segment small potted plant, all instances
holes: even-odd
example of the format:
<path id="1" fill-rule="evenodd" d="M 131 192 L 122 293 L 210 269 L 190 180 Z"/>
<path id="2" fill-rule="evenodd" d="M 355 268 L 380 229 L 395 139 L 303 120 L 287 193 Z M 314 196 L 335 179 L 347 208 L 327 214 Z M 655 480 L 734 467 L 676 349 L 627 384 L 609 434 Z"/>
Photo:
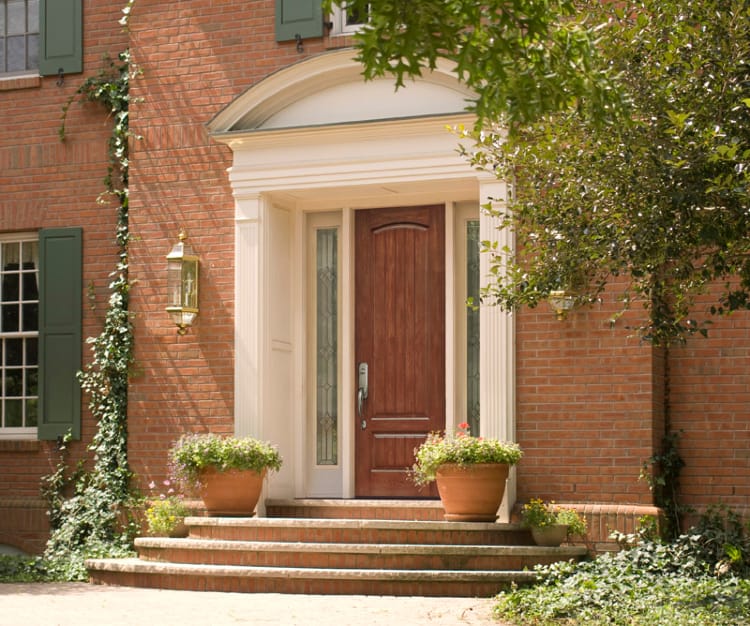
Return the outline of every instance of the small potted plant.
<path id="1" fill-rule="evenodd" d="M 530 529 L 535 542 L 542 546 L 558 546 L 568 537 L 574 535 L 584 536 L 587 531 L 586 521 L 578 512 L 572 509 L 558 506 L 553 502 L 547 503 L 540 499 L 532 499 L 523 506 L 521 511 L 522 523 L 525 527 Z"/>
<path id="2" fill-rule="evenodd" d="M 268 471 L 277 471 L 281 468 L 282 460 L 277 448 L 269 443 L 250 437 L 226 437 L 213 434 L 189 434 L 180 438 L 171 449 L 170 458 L 174 476 L 187 484 L 197 486 L 207 510 L 211 515 L 253 515 L 261 492 L 263 481 Z"/>
<path id="3" fill-rule="evenodd" d="M 146 520 L 149 534 L 156 536 L 183 537 L 188 535 L 184 520 L 190 511 L 180 495 L 176 493 L 169 480 L 165 480 L 163 484 L 166 489 L 166 493 L 161 493 L 149 500 L 149 504 L 145 511 Z M 153 481 L 148 486 L 153 491 L 157 486 Z"/>
<path id="4" fill-rule="evenodd" d="M 458 430 L 452 435 L 436 433 L 429 434 L 426 439 L 415 451 L 415 461 L 411 475 L 416 484 L 422 485 L 435 480 L 445 512 L 445 519 L 452 521 L 495 521 L 504 493 L 510 466 L 515 465 L 523 455 L 517 443 L 471 436 L 468 423 L 458 424 Z"/>

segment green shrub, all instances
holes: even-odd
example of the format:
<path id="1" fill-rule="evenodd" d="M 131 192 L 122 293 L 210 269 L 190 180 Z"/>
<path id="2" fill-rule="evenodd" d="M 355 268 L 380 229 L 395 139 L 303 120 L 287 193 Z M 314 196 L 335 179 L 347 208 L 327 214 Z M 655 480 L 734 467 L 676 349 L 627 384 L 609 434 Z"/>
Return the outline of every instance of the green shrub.
<path id="1" fill-rule="evenodd" d="M 42 558 L 33 556 L 13 555 L 0 555 L 0 583 L 21 582 L 43 582 L 51 580 L 51 576 L 46 563 Z"/>
<path id="2" fill-rule="evenodd" d="M 736 626 L 750 623 L 750 581 L 747 568 L 748 536 L 736 516 L 720 507 L 708 511 L 696 527 L 671 543 L 639 536 L 614 534 L 624 548 L 618 552 L 602 554 L 592 561 L 577 563 L 562 563 L 538 568 L 540 581 L 533 587 L 512 590 L 499 595 L 495 609 L 496 616 L 519 625 L 574 625 L 703 626 Z"/>

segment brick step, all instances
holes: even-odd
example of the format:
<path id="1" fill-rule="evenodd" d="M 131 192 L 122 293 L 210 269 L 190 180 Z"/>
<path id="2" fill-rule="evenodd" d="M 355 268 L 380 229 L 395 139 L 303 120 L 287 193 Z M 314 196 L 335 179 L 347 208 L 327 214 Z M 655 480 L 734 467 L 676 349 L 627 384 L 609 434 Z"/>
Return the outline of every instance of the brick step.
<path id="1" fill-rule="evenodd" d="M 512 583 L 521 584 L 535 581 L 534 565 L 579 558 L 587 552 L 581 547 L 541 548 L 534 545 L 529 532 L 516 524 L 442 522 L 443 509 L 436 501 L 266 501 L 266 513 L 272 517 L 187 517 L 189 536 L 181 539 L 141 538 L 135 540 L 140 559 L 95 559 L 86 561 L 92 583 L 158 588 L 240 592 L 401 595 L 491 597 Z"/>
<path id="2" fill-rule="evenodd" d="M 585 547 L 544 548 L 527 546 L 364 544 L 295 542 L 266 542 L 193 539 L 137 538 L 135 545 L 141 560 L 180 563 L 269 567 L 302 568 L 411 570 L 512 570 L 533 569 L 534 564 L 547 564 L 564 559 L 579 558 L 585 554 Z"/>
<path id="3" fill-rule="evenodd" d="M 444 510 L 439 500 L 380 500 L 298 499 L 290 500 L 268 499 L 266 503 L 266 516 L 277 518 L 352 519 L 398 520 L 415 521 L 444 521 Z"/>
<path id="4" fill-rule="evenodd" d="M 395 570 L 265 567 L 169 563 L 128 559 L 92 559 L 86 561 L 92 583 L 183 590 L 260 593 L 292 593 L 342 595 L 445 596 L 464 597 L 491 597 L 512 583 L 522 584 L 532 582 L 536 575 L 529 571 L 463 571 Z"/>
<path id="5" fill-rule="evenodd" d="M 309 542 L 320 543 L 381 544 L 479 545 L 534 545 L 529 531 L 515 524 L 357 519 L 312 519 L 187 517 L 186 521 L 191 538 L 237 541 Z"/>

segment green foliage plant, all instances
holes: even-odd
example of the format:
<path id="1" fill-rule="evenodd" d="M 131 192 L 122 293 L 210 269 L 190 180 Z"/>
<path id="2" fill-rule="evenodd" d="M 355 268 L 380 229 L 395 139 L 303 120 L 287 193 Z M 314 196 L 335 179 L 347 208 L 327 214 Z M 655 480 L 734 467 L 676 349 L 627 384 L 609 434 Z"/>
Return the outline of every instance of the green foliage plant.
<path id="1" fill-rule="evenodd" d="M 209 433 L 183 435 L 173 446 L 170 451 L 170 465 L 173 476 L 188 485 L 195 485 L 199 480 L 201 472 L 208 468 L 212 468 L 220 472 L 236 469 L 241 470 L 252 470 L 260 473 L 265 469 L 272 471 L 279 471 L 283 462 L 278 449 L 270 443 L 250 437 L 231 437 Z"/>
<path id="2" fill-rule="evenodd" d="M 501 120 L 511 133 L 519 126 L 548 113 L 575 107 L 590 111 L 594 117 L 603 118 L 617 103 L 619 97 L 608 68 L 595 62 L 598 37 L 597 23 L 588 19 L 577 3 L 569 0 L 489 0 L 479 3 L 474 0 L 389 2 L 373 2 L 365 0 L 327 0 L 325 8 L 335 4 L 369 18 L 355 37 L 355 43 L 367 80 L 386 75 L 394 77 L 397 86 L 403 86 L 411 79 L 436 68 L 441 60 L 449 62 L 455 69 L 455 73 L 476 95 L 469 106 L 478 116 L 480 127 Z"/>
<path id="3" fill-rule="evenodd" d="M 128 277 L 128 244 L 130 239 L 128 221 L 128 146 L 131 135 L 128 122 L 129 84 L 135 73 L 127 49 L 98 74 L 85 80 L 64 108 L 59 137 L 65 140 L 65 121 L 74 99 L 99 103 L 106 109 L 112 121 L 112 130 L 108 143 L 108 164 L 104 191 L 97 200 L 108 207 L 113 198 L 117 217 L 115 237 L 118 249 L 116 266 L 110 277 L 110 294 L 102 331 L 97 337 L 88 340 L 92 347 L 92 360 L 79 375 L 81 386 L 89 395 L 89 408 L 97 422 L 97 429 L 88 448 L 94 459 L 93 468 L 77 472 L 70 497 L 58 497 L 53 508 L 52 531 L 44 555 L 55 578 L 82 580 L 88 578 L 84 563 L 87 557 L 128 555 L 137 526 L 127 513 L 133 500 L 130 483 L 132 477 L 127 458 L 127 397 L 129 373 L 133 360 L 133 330 L 128 305 L 131 284 Z M 63 484 L 59 468 L 46 484 L 62 493 Z M 123 12 L 125 25 L 134 0 L 129 0 Z"/>
<path id="4" fill-rule="evenodd" d="M 515 589 L 499 594 L 494 613 L 499 619 L 511 621 L 515 626 L 584 626 L 615 625 L 664 626 L 733 626 L 750 623 L 750 580 L 736 572 L 720 572 L 713 558 L 706 560 L 704 548 L 710 539 L 696 528 L 670 543 L 634 535 L 614 535 L 624 547 L 618 552 L 601 554 L 591 561 L 559 563 L 537 568 L 539 579 L 535 586 Z"/>
<path id="5" fill-rule="evenodd" d="M 568 527 L 568 535 L 575 535 L 584 536 L 587 531 L 586 520 L 576 510 L 557 505 L 553 502 L 547 503 L 540 499 L 536 498 L 523 505 L 521 512 L 523 526 L 529 528 L 542 528 L 554 525 L 564 525 Z"/>
<path id="6" fill-rule="evenodd" d="M 83 459 L 79 461 L 75 470 L 71 473 L 69 467 L 69 447 L 73 436 L 69 430 L 57 443 L 58 460 L 54 472 L 42 478 L 41 495 L 47 503 L 50 527 L 54 529 L 59 527 L 63 522 L 63 505 L 70 492 L 71 488 L 81 479 L 85 471 Z"/>
<path id="7" fill-rule="evenodd" d="M 662 439 L 661 450 L 647 459 L 642 466 L 639 477 L 647 482 L 654 496 L 655 504 L 663 510 L 666 518 L 662 531 L 668 538 L 675 538 L 680 534 L 682 516 L 689 510 L 679 502 L 679 479 L 681 471 L 685 463 L 679 452 L 678 443 L 682 433 L 681 431 L 667 433 Z"/>
<path id="8" fill-rule="evenodd" d="M 346 2 L 370 18 L 356 42 L 365 77 L 392 76 L 398 86 L 446 61 L 453 65 L 457 77 L 477 94 L 472 104 L 479 120 L 464 142 L 469 162 L 513 184 L 513 195 L 499 212 L 485 206 L 515 238 L 515 250 L 504 249 L 490 240 L 483 242 L 493 278 L 481 294 L 482 302 L 511 310 L 545 303 L 552 291 L 565 290 L 582 307 L 613 297 L 616 309 L 610 321 L 617 324 L 628 309 L 643 309 L 645 314 L 626 318 L 632 331 L 656 345 L 680 344 L 693 334 L 707 334 L 713 316 L 750 308 L 750 215 L 747 210 L 750 191 L 750 22 L 746 0 L 635 0 L 623 2 L 586 2 L 519 0 L 490 2 L 413 0 L 408 3 Z"/>
<path id="9" fill-rule="evenodd" d="M 40 556 L 10 555 L 0 554 L 0 583 L 13 583 L 46 582 L 53 580 L 46 563 Z"/>
<path id="10" fill-rule="evenodd" d="M 438 468 L 444 464 L 456 464 L 463 467 L 479 464 L 497 463 L 515 465 L 522 458 L 522 452 L 518 444 L 494 439 L 487 439 L 470 435 L 468 422 L 458 424 L 458 428 L 452 436 L 447 433 L 430 433 L 422 444 L 415 451 L 415 462 L 411 471 L 411 476 L 416 485 L 423 485 L 435 480 Z"/>
<path id="11" fill-rule="evenodd" d="M 627 107 L 614 122 L 604 125 L 577 109 L 548 116 L 522 128 L 510 142 L 490 133 L 480 137 L 472 161 L 514 183 L 514 196 L 498 219 L 515 235 L 518 256 L 487 241 L 483 248 L 491 257 L 492 282 L 482 294 L 483 301 L 510 310 L 545 302 L 553 290 L 566 290 L 579 307 L 612 298 L 617 309 L 610 320 L 614 326 L 628 309 L 643 309 L 644 315 L 628 317 L 627 326 L 642 338 L 662 347 L 682 343 L 694 334 L 707 335 L 713 316 L 750 308 L 750 214 L 747 210 L 750 169 L 746 166 L 750 153 L 750 21 L 745 0 L 645 0 L 625 3 L 589 3 L 586 10 L 589 19 L 599 22 L 599 58 L 615 72 Z"/>
<path id="12" fill-rule="evenodd" d="M 734 574 L 746 578 L 750 578 L 750 521 L 743 522 L 739 515 L 724 504 L 711 505 L 700 516 L 698 521 L 692 529 L 696 537 L 696 548 L 699 558 L 709 564 L 716 575 Z"/>
<path id="13" fill-rule="evenodd" d="M 168 536 L 172 535 L 190 512 L 182 497 L 173 488 L 170 481 L 165 480 L 166 493 L 159 493 L 157 497 L 151 499 L 145 511 L 146 520 L 149 534 L 156 536 Z M 152 482 L 148 486 L 153 490 L 157 485 Z"/>

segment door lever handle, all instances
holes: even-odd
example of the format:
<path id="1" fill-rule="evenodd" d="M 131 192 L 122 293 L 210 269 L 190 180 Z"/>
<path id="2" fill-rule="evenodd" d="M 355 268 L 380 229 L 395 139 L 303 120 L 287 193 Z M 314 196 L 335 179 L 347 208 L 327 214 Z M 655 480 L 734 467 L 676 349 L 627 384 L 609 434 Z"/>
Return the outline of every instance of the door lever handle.
<path id="1" fill-rule="evenodd" d="M 358 415 L 361 419 L 362 415 L 364 402 L 368 396 L 368 364 L 365 362 L 360 362 L 358 368 L 358 380 L 357 403 Z"/>

